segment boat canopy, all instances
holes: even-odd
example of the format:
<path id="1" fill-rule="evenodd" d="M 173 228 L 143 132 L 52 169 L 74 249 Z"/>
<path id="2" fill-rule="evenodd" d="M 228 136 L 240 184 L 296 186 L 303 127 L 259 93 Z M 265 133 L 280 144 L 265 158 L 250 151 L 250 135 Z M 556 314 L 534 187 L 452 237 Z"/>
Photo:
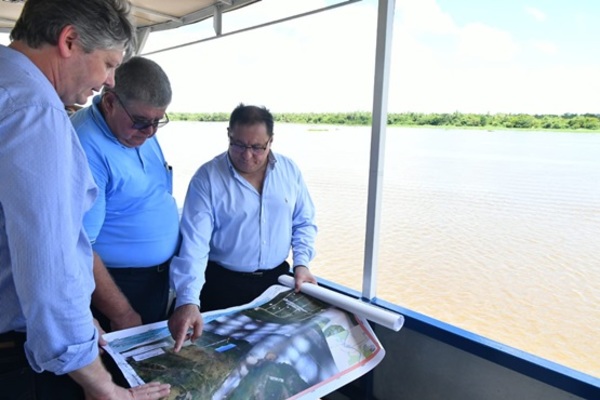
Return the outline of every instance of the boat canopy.
<path id="1" fill-rule="evenodd" d="M 131 0 L 132 12 L 136 26 L 140 29 L 152 31 L 157 31 L 175 28 L 202 21 L 208 18 L 255 3 L 261 0 L 179 0 L 175 1 L 153 0 Z M 0 5 L 0 32 L 9 32 L 19 16 L 25 0 L 1 0 Z"/>
<path id="2" fill-rule="evenodd" d="M 215 18 L 215 34 L 220 35 L 219 28 L 222 14 L 261 1 L 259 0 L 179 0 L 175 1 L 153 0 L 130 0 L 132 7 L 132 17 L 137 28 L 138 46 L 138 52 L 143 45 L 149 33 L 157 31 L 172 29 L 203 21 L 209 18 Z M 9 33 L 20 14 L 25 0 L 0 0 L 0 32 Z"/>
<path id="3" fill-rule="evenodd" d="M 197 43 L 278 23 L 302 17 L 358 2 L 363 0 L 340 0 L 323 7 L 295 14 L 290 13 L 282 18 L 260 23 L 227 33 L 223 33 L 223 15 L 228 12 L 234 11 L 260 2 L 262 0 L 178 0 L 174 1 L 154 0 L 129 0 L 132 7 L 132 17 L 137 29 L 136 54 L 140 54 L 150 33 L 174 29 L 201 22 L 212 18 L 214 36 L 187 43 L 180 43 L 176 46 L 158 50 L 153 52 L 160 52 Z M 0 33 L 10 33 L 22 10 L 25 0 L 0 0 Z"/>

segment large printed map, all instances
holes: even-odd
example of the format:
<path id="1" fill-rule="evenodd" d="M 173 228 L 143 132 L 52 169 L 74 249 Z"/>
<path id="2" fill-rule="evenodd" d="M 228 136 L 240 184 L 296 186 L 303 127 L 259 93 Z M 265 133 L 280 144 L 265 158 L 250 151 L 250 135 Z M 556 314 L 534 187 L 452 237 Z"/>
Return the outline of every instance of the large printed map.
<path id="1" fill-rule="evenodd" d="M 173 343 L 165 321 L 104 335 L 110 344 L 105 348 L 114 358 L 130 385 L 134 386 L 144 382 L 157 381 L 171 384 L 170 399 L 285 399 L 316 398 L 331 392 L 374 368 L 381 360 L 385 353 L 366 320 L 302 293 L 296 293 L 287 287 L 275 285 L 252 303 L 245 306 L 203 314 L 205 323 L 202 336 L 193 343 L 187 343 L 177 354 L 172 351 Z"/>

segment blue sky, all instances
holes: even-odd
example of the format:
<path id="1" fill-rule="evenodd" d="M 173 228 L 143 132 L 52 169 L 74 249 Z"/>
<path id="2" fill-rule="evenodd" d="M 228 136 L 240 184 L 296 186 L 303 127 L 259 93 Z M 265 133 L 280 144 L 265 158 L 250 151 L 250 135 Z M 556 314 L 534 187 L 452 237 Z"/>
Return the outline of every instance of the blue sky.
<path id="1" fill-rule="evenodd" d="M 596 0 L 396 0 L 396 7 L 388 108 L 390 112 L 434 112 L 519 113 L 600 113 L 600 2 Z M 230 112 L 238 102 L 264 104 L 275 112 L 321 112 L 370 111 L 372 106 L 375 31 L 377 0 L 365 0 L 335 10 L 269 27 L 202 43 L 165 53 L 149 56 L 161 64 L 170 76 L 175 91 L 170 111 L 209 112 Z M 225 15 L 223 22 L 224 33 L 291 13 L 301 12 L 334 3 L 322 0 L 262 0 L 259 4 Z M 164 47 L 168 43 L 181 39 L 189 41 L 207 37 L 211 21 L 200 26 L 152 35 L 146 46 L 147 50 Z"/>

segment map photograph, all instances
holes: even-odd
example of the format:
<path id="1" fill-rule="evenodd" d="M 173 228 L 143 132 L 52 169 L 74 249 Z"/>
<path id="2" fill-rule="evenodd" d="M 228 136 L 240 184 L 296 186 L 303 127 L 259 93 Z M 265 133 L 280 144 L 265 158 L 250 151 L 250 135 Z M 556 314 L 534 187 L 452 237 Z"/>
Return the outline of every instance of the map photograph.
<path id="1" fill-rule="evenodd" d="M 124 330 L 130 333 L 119 336 L 112 333 L 105 336 L 109 342 L 109 351 L 132 386 L 146 382 L 158 381 L 172 385 L 169 399 L 273 399 L 300 398 L 334 390 L 332 384 L 340 385 L 342 376 L 352 370 L 354 379 L 375 366 L 384 355 L 384 351 L 365 320 L 309 296 L 282 286 L 275 286 L 264 294 L 261 304 L 244 309 L 235 309 L 216 315 L 214 319 L 206 318 L 202 336 L 192 343 L 188 342 L 177 354 L 173 350 L 173 342 L 165 322 L 148 325 L 146 330 Z"/>

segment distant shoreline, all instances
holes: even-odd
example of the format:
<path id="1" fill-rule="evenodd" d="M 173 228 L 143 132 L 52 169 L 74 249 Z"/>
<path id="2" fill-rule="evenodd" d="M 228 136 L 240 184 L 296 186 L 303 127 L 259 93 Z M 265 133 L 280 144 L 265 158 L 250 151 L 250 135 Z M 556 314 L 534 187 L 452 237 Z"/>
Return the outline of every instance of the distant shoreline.
<path id="1" fill-rule="evenodd" d="M 565 114 L 561 115 L 543 114 L 481 114 L 457 113 L 388 113 L 388 126 L 396 127 L 451 128 L 486 130 L 492 131 L 499 130 L 537 130 L 583 132 L 600 132 L 600 114 Z M 370 126 L 372 121 L 370 112 L 348 112 L 344 113 L 275 113 L 274 117 L 277 122 L 286 123 L 321 125 L 359 126 Z M 176 121 L 221 122 L 228 122 L 229 114 L 224 112 L 214 113 L 183 113 L 175 112 L 168 115 L 170 119 Z"/>

